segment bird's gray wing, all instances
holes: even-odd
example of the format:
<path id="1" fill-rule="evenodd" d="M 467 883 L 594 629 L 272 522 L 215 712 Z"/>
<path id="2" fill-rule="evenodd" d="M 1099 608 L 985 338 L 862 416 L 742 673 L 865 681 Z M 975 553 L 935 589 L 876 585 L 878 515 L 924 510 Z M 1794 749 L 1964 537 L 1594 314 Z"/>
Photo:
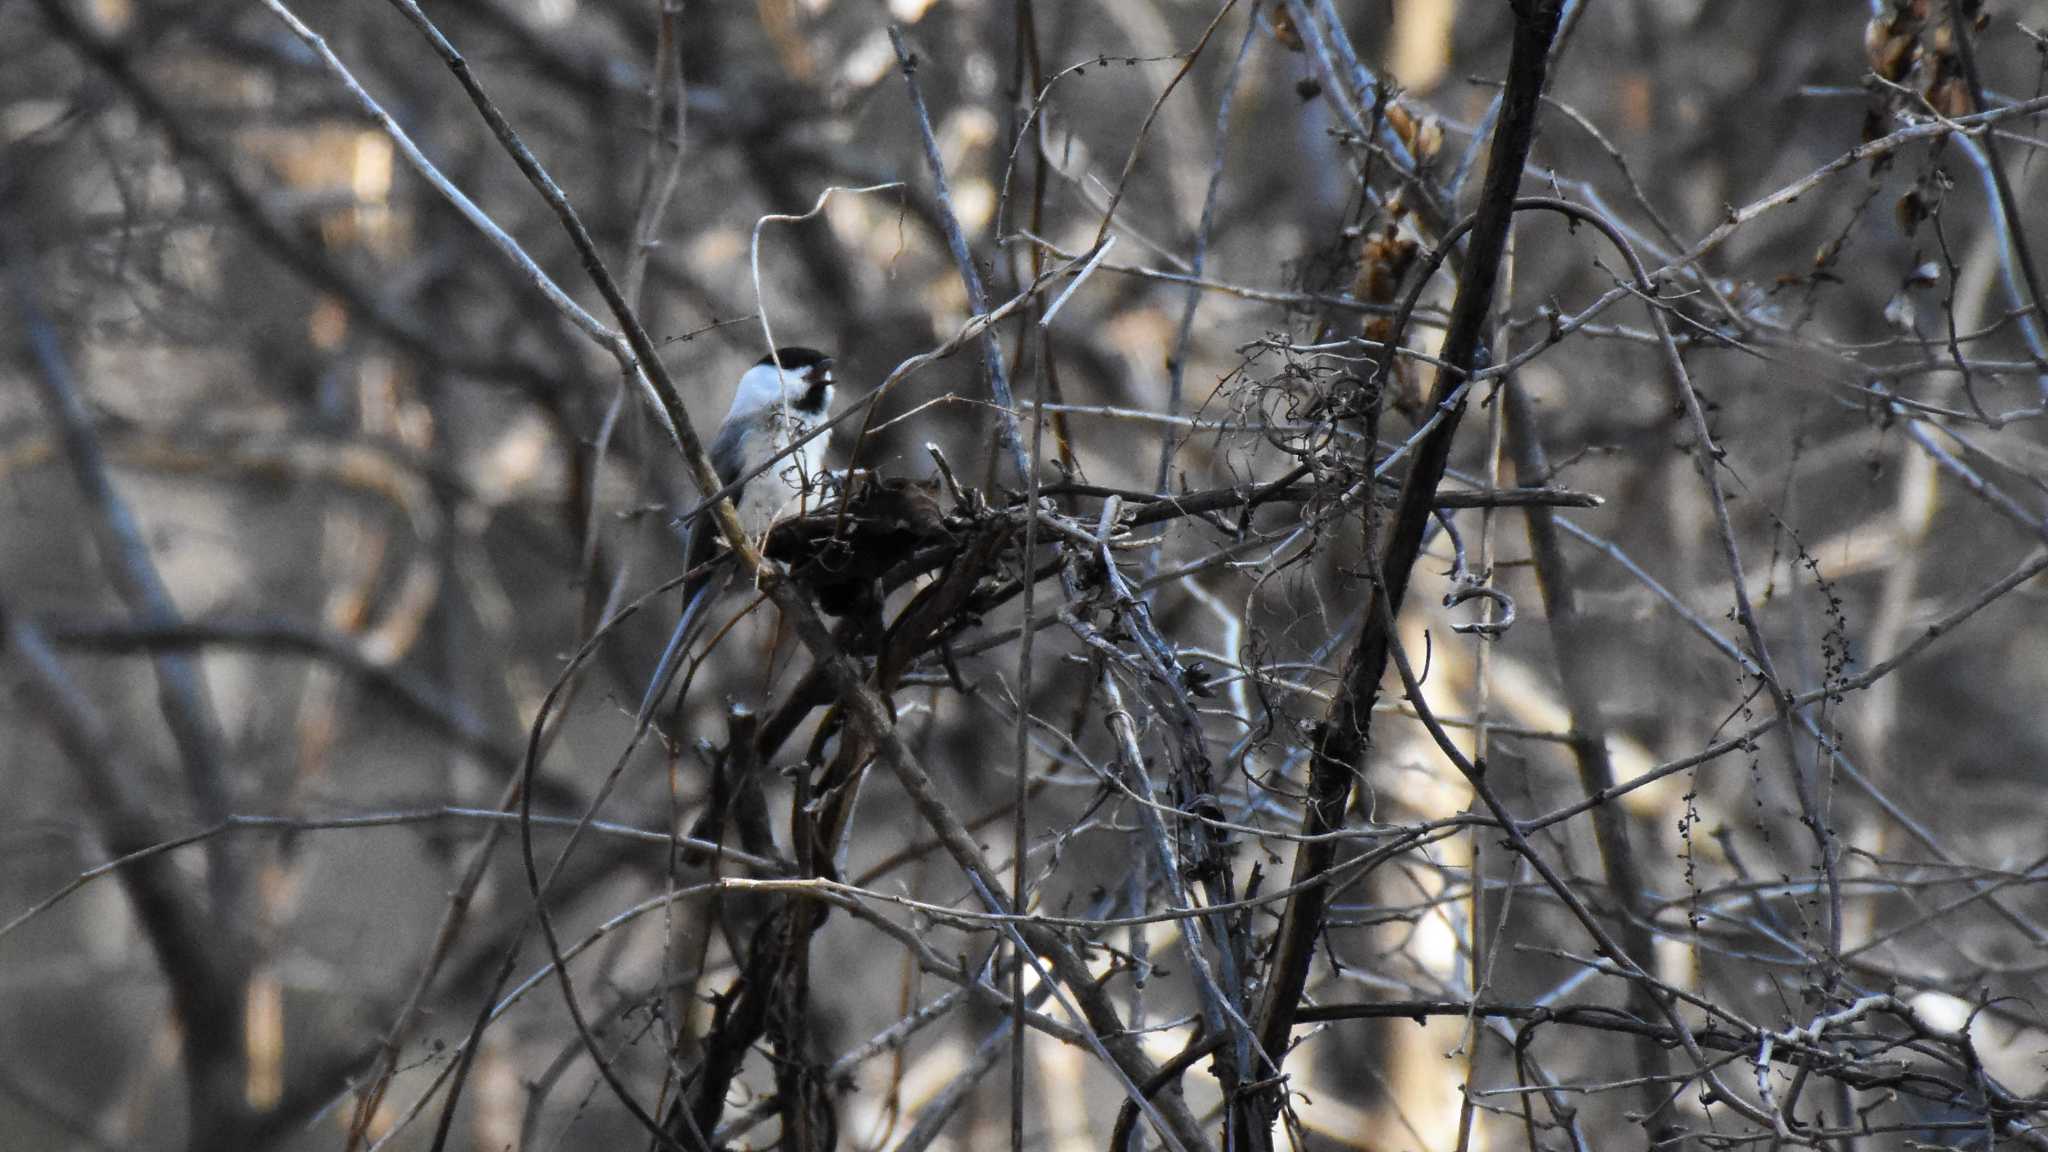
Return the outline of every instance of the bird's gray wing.
<path id="1" fill-rule="evenodd" d="M 710 460 L 721 484 L 729 484 L 740 475 L 744 463 L 743 442 L 747 430 L 743 423 L 729 419 L 721 426 L 709 449 Z M 746 485 L 742 485 L 729 495 L 737 506 Z"/>

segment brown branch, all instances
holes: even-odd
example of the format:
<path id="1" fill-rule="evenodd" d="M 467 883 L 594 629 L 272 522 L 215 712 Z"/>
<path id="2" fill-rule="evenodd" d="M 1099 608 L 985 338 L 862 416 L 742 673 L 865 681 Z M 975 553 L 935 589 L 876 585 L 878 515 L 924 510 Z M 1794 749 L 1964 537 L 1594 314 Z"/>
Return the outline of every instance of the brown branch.
<path id="1" fill-rule="evenodd" d="M 119 876 L 159 963 L 180 1027 L 189 1114 L 188 1146 L 194 1150 L 242 1147 L 252 1119 L 245 1101 L 244 975 L 200 895 L 185 883 L 172 860 L 162 855 L 120 870 Z M 17 687 L 32 714 L 45 720 L 74 766 L 91 806 L 90 815 L 109 851 L 119 857 L 145 850 L 166 840 L 143 796 L 129 783 L 140 775 L 118 750 L 110 725 L 64 670 L 45 639 L 33 625 L 0 605 L 10 663 L 22 670 Z"/>
<path id="2" fill-rule="evenodd" d="M 1550 45 L 1560 16 L 1558 0 L 1522 0 L 1514 5 L 1515 29 L 1502 117 L 1490 152 L 1480 208 L 1470 222 L 1471 239 L 1441 353 L 1445 367 L 1438 372 L 1431 395 L 1430 409 L 1442 411 L 1445 418 L 1417 450 L 1381 551 L 1385 583 L 1364 589 L 1366 598 L 1385 597 L 1386 611 L 1366 610 L 1362 633 L 1346 659 L 1340 689 L 1314 736 L 1308 796 L 1301 831 L 1308 839 L 1297 851 L 1291 882 L 1304 886 L 1286 903 L 1257 1020 L 1260 1043 L 1277 1060 L 1283 1060 L 1326 912 L 1326 887 L 1312 882 L 1333 864 L 1337 842 L 1327 834 L 1340 828 L 1354 776 L 1364 770 L 1372 705 L 1387 664 L 1390 638 L 1385 621 L 1397 615 L 1448 458 L 1463 406 L 1461 389 L 1471 373 L 1489 314 L 1521 174 L 1533 140 Z M 1441 241 L 1437 263 L 1458 237 L 1456 228 Z M 1375 511 L 1368 503 L 1368 549 L 1379 545 L 1370 535 Z M 1368 444 L 1376 434 L 1376 415 L 1366 418 Z M 1276 1113 L 1281 1099 L 1276 1091 L 1268 1106 Z"/>

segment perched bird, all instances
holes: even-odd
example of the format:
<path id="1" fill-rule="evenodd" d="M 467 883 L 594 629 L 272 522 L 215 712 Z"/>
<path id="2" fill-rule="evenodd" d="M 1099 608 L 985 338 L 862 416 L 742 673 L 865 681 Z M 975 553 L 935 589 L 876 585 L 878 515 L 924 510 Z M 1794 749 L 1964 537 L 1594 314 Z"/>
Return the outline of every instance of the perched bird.
<path id="1" fill-rule="evenodd" d="M 792 446 L 826 419 L 833 397 L 832 357 L 808 347 L 786 346 L 764 357 L 742 374 L 727 413 L 708 450 L 716 475 L 723 486 L 745 479 L 732 496 L 743 531 L 758 538 L 781 516 L 799 512 L 808 495 L 814 504 L 823 479 L 828 436 L 820 436 L 792 450 Z M 683 611 L 637 712 L 636 727 L 645 727 L 674 677 L 723 570 L 706 567 L 716 555 L 719 533 L 706 511 L 682 526 L 687 567 L 700 572 L 684 584 Z"/>

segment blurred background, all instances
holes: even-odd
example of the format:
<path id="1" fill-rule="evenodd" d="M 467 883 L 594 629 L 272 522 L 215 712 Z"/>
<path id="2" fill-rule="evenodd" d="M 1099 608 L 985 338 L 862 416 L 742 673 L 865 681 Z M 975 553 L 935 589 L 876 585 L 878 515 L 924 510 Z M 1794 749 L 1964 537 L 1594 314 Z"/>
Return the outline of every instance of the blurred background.
<path id="1" fill-rule="evenodd" d="M 403 4 L 0 0 L 0 614 L 8 628 L 0 775 L 0 1148 L 646 1148 L 652 1140 L 591 1057 L 655 1114 L 706 1074 L 772 895 L 667 896 L 678 887 L 788 870 L 797 797 L 837 734 L 800 646 L 764 607 L 720 639 L 656 734 L 635 744 L 633 713 L 675 616 L 676 518 L 700 497 L 641 387 L 539 282 L 616 328 L 571 239 Z M 1637 785 L 1529 835 L 1704 1034 L 1723 1083 L 1786 1130 L 1703 1095 L 1697 1055 L 1613 1021 L 1663 1023 L 1496 828 L 1388 677 L 1309 985 L 1276 1139 L 1305 1147 L 1401 1149 L 2038 1143 L 2043 1073 L 2044 488 L 2043 117 L 2033 106 L 1966 133 L 1954 121 L 2048 93 L 2048 3 L 1635 1 L 1567 4 L 1523 195 L 1564 197 L 1610 216 L 1649 268 L 1716 443 L 1724 533 L 1644 303 L 1601 233 L 1540 212 L 1518 217 L 1484 364 L 1452 453 L 1452 481 L 1400 622 L 1431 708 L 1522 819 L 1556 813 L 1613 780 Z M 1086 4 L 1056 0 L 436 0 L 429 18 L 580 216 L 708 441 L 740 374 L 775 341 L 834 353 L 842 413 L 830 460 L 940 487 L 948 509 L 1018 506 L 1024 491 L 981 340 L 954 341 L 973 313 L 1017 301 L 992 332 L 1053 524 L 987 561 L 980 600 L 888 687 L 908 744 L 1006 879 L 1020 797 L 1032 907 L 1056 917 L 1156 1063 L 1200 1043 L 1215 997 L 1255 1004 L 1300 821 L 1307 753 L 1360 624 L 1365 475 L 1422 421 L 1455 271 L 1420 279 L 1417 262 L 1477 203 L 1515 12 L 1487 0 Z M 1011 988 L 989 926 L 894 902 L 981 907 L 894 778 L 868 775 L 837 874 L 870 894 L 808 940 L 808 990 L 737 1053 L 715 1139 L 737 1146 L 968 1147 L 1013 1140 L 1009 1017 L 936 969 Z M 1036 1031 L 1024 1049 L 1023 1145 L 1104 1147 L 1126 1090 L 1090 1048 Z M 1137 610 L 1080 573 L 1104 496 L 1245 489 L 1301 466 L 1290 498 L 1140 524 L 1115 552 Z M 585 1019 L 573 1021 L 534 926 L 515 787 L 532 748 L 532 855 L 543 872 L 589 817 L 547 900 Z M 1515 484 L 1544 487 L 1574 609 L 1564 626 L 1521 509 L 1490 500 Z M 1861 1003 L 1808 1056 L 1758 1071 L 1758 1041 Z M 721 790 L 752 724 L 785 722 L 735 801 Z M 1419 298 L 1404 357 L 1381 379 L 1371 363 L 1406 292 Z M 1248 902 L 1196 941 L 1168 914 L 1195 899 Z M 904 34 L 947 193 L 936 185 L 890 28 Z M 1206 1055 L 1180 1081 L 1212 1133 L 1223 1097 Z M 497 244 L 407 158 L 411 146 L 504 234 Z M 1020 680 L 1018 577 L 1034 568 L 1036 643 Z M 1206 827 L 1223 856 L 1183 877 L 1163 863 Z M 987 301 L 973 302 L 946 235 L 956 220 Z M 670 834 L 720 838 L 737 856 L 709 863 Z M 891 620 L 936 573 L 885 590 Z M 371 121 L 334 61 L 406 136 Z M 1027 970 L 1035 1012 L 1073 1026 Z"/>

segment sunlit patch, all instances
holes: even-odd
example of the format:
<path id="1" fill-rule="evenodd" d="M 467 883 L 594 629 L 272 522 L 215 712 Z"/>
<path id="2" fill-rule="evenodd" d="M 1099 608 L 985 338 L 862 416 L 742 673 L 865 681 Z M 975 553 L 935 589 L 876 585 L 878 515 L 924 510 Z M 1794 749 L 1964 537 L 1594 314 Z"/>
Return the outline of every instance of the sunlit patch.
<path id="1" fill-rule="evenodd" d="M 736 230 L 720 228 L 708 230 L 698 235 L 688 248 L 691 262 L 701 267 L 722 267 L 742 259 L 746 251 L 746 241 Z"/>
<path id="2" fill-rule="evenodd" d="M 841 85 L 851 88 L 865 88 L 878 82 L 895 64 L 894 52 L 885 32 L 876 28 L 842 56 L 837 79 Z"/>
<path id="3" fill-rule="evenodd" d="M 992 114 L 980 107 L 965 107 L 946 115 L 935 128 L 942 158 L 953 178 L 956 194 L 960 189 L 960 184 L 966 177 L 965 169 L 979 163 L 979 155 L 998 138 L 998 126 Z"/>
<path id="4" fill-rule="evenodd" d="M 960 181 L 954 188 L 953 202 L 962 228 L 971 233 L 984 230 L 993 217 L 997 198 L 995 187 L 987 180 L 975 176 Z"/>

